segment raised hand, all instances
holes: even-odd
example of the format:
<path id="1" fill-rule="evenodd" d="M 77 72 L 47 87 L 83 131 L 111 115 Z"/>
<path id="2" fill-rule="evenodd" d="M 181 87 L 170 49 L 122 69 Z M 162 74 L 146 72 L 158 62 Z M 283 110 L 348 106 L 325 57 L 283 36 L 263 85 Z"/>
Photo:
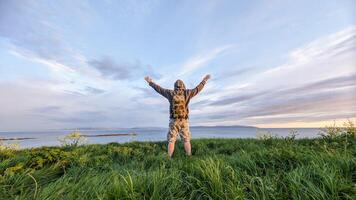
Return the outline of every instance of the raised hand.
<path id="1" fill-rule="evenodd" d="M 205 76 L 203 80 L 206 81 L 208 81 L 211 77 L 211 75 L 209 74 Z"/>
<path id="2" fill-rule="evenodd" d="M 153 82 L 152 78 L 148 76 L 147 75 L 144 79 L 149 83 Z"/>

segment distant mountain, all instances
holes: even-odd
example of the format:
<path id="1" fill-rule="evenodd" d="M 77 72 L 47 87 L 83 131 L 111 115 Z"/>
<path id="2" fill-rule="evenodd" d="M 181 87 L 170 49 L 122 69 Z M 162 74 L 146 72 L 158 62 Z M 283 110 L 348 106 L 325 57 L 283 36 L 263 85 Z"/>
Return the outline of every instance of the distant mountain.
<path id="1" fill-rule="evenodd" d="M 257 128 L 259 127 L 249 126 L 237 125 L 233 125 L 231 126 L 190 126 L 190 128 Z"/>
<path id="2" fill-rule="evenodd" d="M 259 127 L 249 126 L 236 125 L 232 126 L 190 126 L 190 128 L 257 128 Z M 167 128 L 168 130 L 168 127 L 134 127 L 131 129 L 158 129 Z"/>
<path id="3" fill-rule="evenodd" d="M 112 130 L 116 130 L 129 129 L 155 129 L 166 128 L 164 127 L 132 127 L 128 128 L 120 127 L 104 127 L 106 128 L 102 127 L 81 127 L 77 128 L 67 128 L 62 130 L 71 130 L 69 131 L 76 130 L 83 131 L 100 130 L 110 130 L 108 131 Z"/>
<path id="4" fill-rule="evenodd" d="M 88 127 L 72 128 L 68 128 L 63 130 L 83 130 L 81 131 L 90 130 L 112 130 L 129 129 L 158 129 L 167 128 L 168 130 L 168 126 L 166 127 L 148 126 L 141 126 L 143 127 L 139 127 L 123 128 L 112 128 L 106 127 L 108 128 L 98 127 Z M 249 126 L 238 125 L 234 125 L 232 126 L 190 126 L 190 128 L 257 128 L 259 127 Z"/>
<path id="5" fill-rule="evenodd" d="M 159 127 L 151 126 L 148 126 L 144 127 L 133 127 L 130 129 L 158 129 L 167 128 L 165 127 Z"/>
<path id="6" fill-rule="evenodd" d="M 129 129 L 127 128 L 114 128 L 106 127 L 108 128 L 100 127 L 81 127 L 77 128 L 67 128 L 62 130 L 80 130 L 78 131 L 83 130 L 81 131 L 88 130 L 86 131 L 95 130 L 114 130 L 125 129 Z"/>

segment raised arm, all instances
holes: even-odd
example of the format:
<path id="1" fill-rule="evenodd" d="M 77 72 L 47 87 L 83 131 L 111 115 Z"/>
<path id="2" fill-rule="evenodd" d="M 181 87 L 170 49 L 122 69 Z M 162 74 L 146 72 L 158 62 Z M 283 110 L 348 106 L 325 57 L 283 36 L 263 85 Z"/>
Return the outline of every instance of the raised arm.
<path id="1" fill-rule="evenodd" d="M 200 83 L 193 89 L 189 90 L 189 97 L 191 98 L 197 95 L 204 87 L 204 86 L 206 83 L 211 77 L 210 75 L 206 75 Z"/>
<path id="2" fill-rule="evenodd" d="M 151 78 L 147 76 L 146 75 L 145 79 L 152 88 L 157 92 L 168 99 L 170 94 L 170 90 L 168 89 L 163 88 L 157 84 L 153 82 L 152 78 Z"/>

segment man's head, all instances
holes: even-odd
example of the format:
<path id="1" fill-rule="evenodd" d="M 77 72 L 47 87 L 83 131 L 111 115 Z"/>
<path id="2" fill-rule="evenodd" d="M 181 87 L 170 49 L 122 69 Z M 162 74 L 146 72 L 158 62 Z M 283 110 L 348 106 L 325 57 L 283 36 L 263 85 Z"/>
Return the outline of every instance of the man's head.
<path id="1" fill-rule="evenodd" d="M 175 82 L 174 86 L 174 90 L 185 90 L 186 89 L 183 81 L 179 79 Z"/>

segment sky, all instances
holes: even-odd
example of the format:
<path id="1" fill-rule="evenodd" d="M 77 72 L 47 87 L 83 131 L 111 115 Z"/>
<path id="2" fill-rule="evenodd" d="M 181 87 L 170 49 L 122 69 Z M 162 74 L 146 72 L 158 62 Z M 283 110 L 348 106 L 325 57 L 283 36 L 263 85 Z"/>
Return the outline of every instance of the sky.
<path id="1" fill-rule="evenodd" d="M 151 76 L 155 82 L 165 88 L 173 88 L 174 81 L 181 78 L 188 88 L 194 88 L 206 74 L 211 74 L 212 78 L 200 94 L 192 99 L 190 105 L 190 125 L 248 125 L 262 127 L 320 127 L 331 124 L 356 119 L 356 2 L 351 0 L 298 0 L 225 1 L 213 0 L 192 1 L 126 0 L 86 1 L 0 0 L 0 131 L 54 129 L 88 127 L 167 127 L 169 118 L 169 102 L 153 91 L 143 79 L 146 75 Z"/>

